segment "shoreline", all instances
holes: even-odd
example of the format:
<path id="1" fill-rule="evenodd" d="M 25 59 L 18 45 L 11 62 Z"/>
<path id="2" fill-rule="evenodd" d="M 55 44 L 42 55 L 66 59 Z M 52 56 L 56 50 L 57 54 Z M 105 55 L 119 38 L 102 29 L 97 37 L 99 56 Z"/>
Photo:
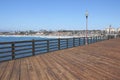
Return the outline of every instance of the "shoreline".
<path id="1" fill-rule="evenodd" d="M 47 38 L 70 38 L 77 37 L 81 37 L 79 36 L 50 36 L 52 35 L 45 36 L 33 35 L 0 35 L 0 37 L 34 37 Z"/>

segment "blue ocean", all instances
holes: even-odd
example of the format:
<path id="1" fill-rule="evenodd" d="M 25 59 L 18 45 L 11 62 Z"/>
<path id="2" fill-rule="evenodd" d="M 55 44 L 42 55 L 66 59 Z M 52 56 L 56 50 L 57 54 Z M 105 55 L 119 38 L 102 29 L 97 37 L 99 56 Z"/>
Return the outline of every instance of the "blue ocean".
<path id="1" fill-rule="evenodd" d="M 0 37 L 0 42 L 9 42 L 20 41 L 31 40 L 35 39 L 36 40 L 42 40 L 47 39 L 49 38 L 37 37 L 8 37 L 4 36 L 6 37 Z"/>

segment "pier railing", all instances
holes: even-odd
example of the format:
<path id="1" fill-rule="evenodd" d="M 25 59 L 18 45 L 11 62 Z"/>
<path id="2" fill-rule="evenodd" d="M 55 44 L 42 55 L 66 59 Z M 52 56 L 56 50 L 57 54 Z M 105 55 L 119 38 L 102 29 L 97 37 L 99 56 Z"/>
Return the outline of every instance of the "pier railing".
<path id="1" fill-rule="evenodd" d="M 85 37 L 82 37 L 78 38 L 61 38 L 55 39 L 39 40 L 35 40 L 23 41 L 7 42 L 0 42 L 0 62 L 3 61 L 7 60 L 11 60 L 24 57 L 32 56 L 40 54 L 49 52 L 59 50 L 73 47 L 85 45 Z M 87 41 L 88 39 L 88 44 L 94 43 L 100 41 L 106 40 L 107 38 L 99 36 L 95 37 L 88 37 Z"/>

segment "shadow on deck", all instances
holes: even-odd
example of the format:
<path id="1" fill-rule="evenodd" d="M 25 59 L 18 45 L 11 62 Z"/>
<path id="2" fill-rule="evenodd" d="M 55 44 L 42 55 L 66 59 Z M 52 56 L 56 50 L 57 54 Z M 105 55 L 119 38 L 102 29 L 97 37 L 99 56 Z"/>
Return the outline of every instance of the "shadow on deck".
<path id="1" fill-rule="evenodd" d="M 13 60 L 0 63 L 0 80 L 41 80 L 120 80 L 120 39 L 111 39 L 113 40 L 109 40 L 96 43 L 85 46 L 81 46 L 67 49 L 53 52 L 50 52 L 47 54 L 38 55 L 30 57 Z"/>

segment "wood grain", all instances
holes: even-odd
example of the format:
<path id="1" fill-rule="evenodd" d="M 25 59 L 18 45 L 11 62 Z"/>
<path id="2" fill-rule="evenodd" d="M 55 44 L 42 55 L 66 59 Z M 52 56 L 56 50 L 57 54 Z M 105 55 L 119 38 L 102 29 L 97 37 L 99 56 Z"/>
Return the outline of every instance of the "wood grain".
<path id="1" fill-rule="evenodd" d="M 118 37 L 117 39 L 113 39 L 100 42 L 99 42 L 85 46 L 81 46 L 67 49 L 51 52 L 44 54 L 34 56 L 30 57 L 13 60 L 0 63 L 0 80 L 120 80 L 120 40 Z"/>

